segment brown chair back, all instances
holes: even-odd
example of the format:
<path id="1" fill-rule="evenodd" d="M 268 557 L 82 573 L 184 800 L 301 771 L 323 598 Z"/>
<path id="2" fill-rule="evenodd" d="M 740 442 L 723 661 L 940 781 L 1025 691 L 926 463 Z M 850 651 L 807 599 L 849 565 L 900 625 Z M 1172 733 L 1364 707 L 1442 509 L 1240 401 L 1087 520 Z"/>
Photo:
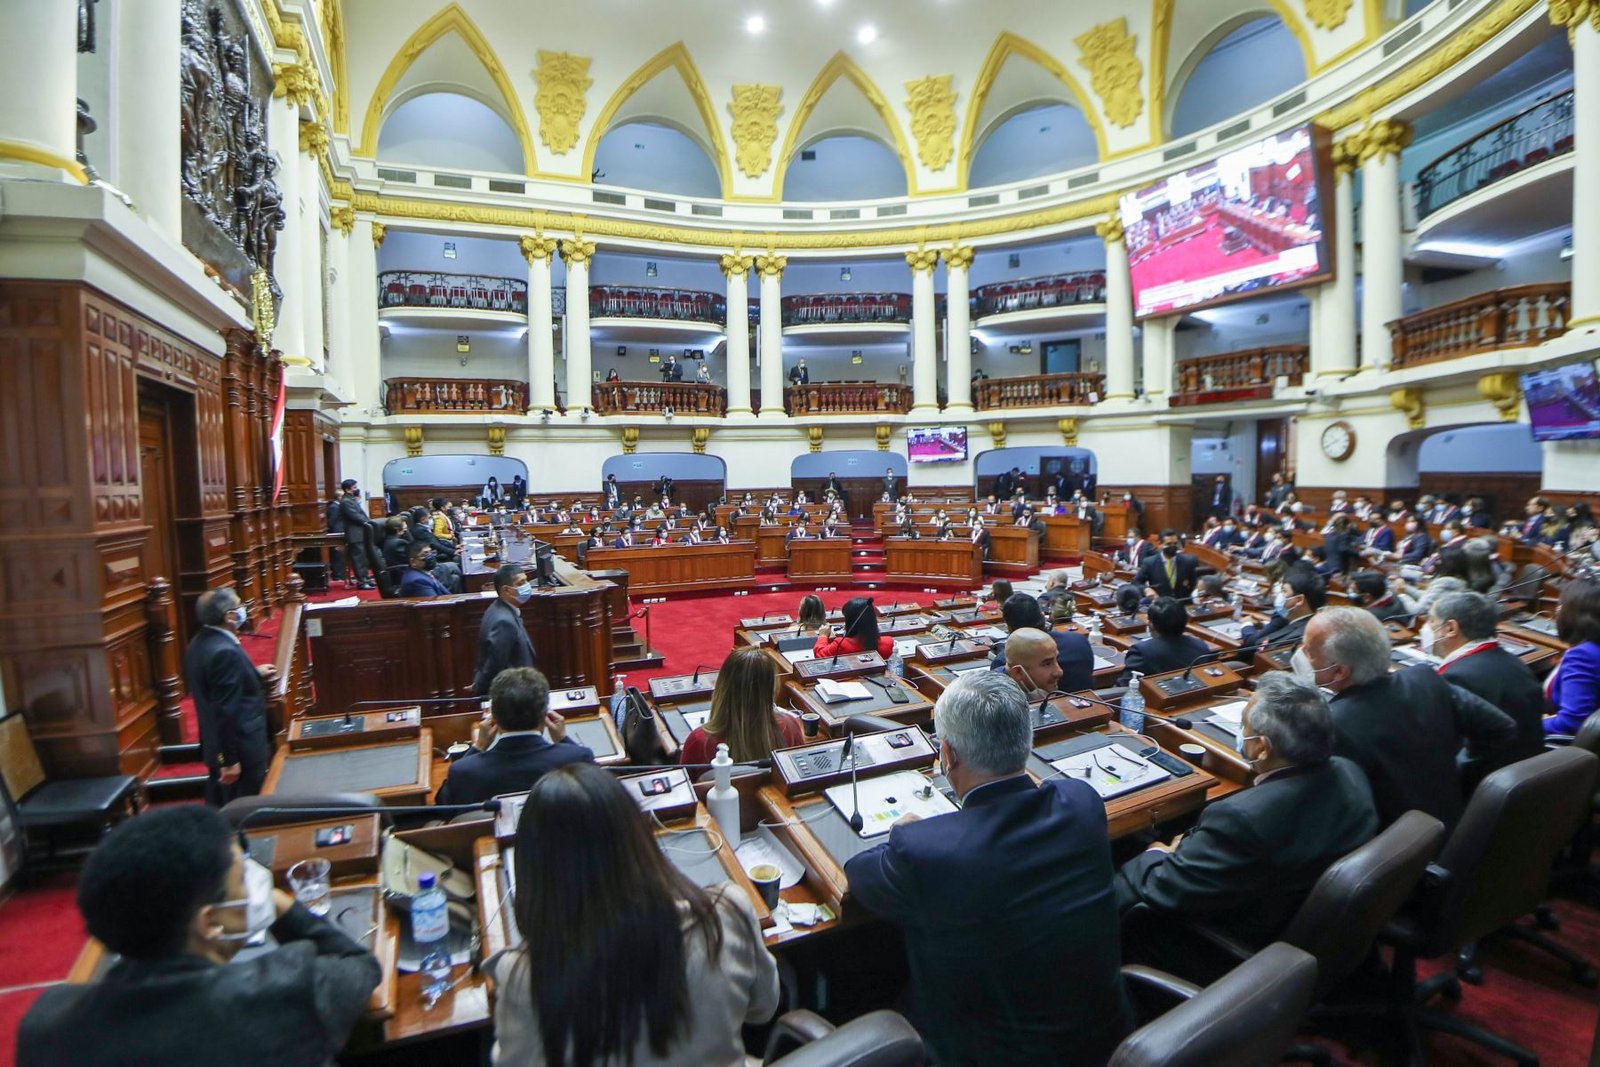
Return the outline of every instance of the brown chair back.
<path id="1" fill-rule="evenodd" d="M 1372 840 L 1348 854 L 1324 871 L 1280 939 L 1312 955 L 1319 965 L 1318 997 L 1341 982 L 1360 965 L 1380 931 L 1401 909 L 1444 842 L 1445 832 L 1441 821 L 1419 811 L 1408 811 Z"/>
<path id="2" fill-rule="evenodd" d="M 1187 1001 L 1134 1032 L 1118 1046 L 1108 1067 L 1275 1067 L 1291 1045 L 1301 1019 L 1310 1004 L 1317 984 L 1317 963 L 1310 954 L 1283 942 L 1274 942 Z"/>
<path id="3" fill-rule="evenodd" d="M 19 804 L 25 796 L 46 780 L 46 775 L 27 730 L 24 717 L 19 711 L 0 720 L 0 779 L 10 797 Z"/>

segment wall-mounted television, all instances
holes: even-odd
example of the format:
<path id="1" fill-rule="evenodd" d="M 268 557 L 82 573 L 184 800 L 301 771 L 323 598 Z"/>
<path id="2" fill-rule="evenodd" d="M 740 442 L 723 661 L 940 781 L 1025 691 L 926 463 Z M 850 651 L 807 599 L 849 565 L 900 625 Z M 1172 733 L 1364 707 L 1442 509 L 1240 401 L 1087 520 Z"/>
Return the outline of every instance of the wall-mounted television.
<path id="1" fill-rule="evenodd" d="M 1587 361 L 1544 370 L 1526 372 L 1521 375 L 1521 387 L 1528 410 L 1533 437 L 1539 441 L 1588 438 L 1600 438 L 1600 379 L 1595 362 Z"/>
<path id="2" fill-rule="evenodd" d="M 941 427 L 920 428 L 907 428 L 906 433 L 908 457 L 910 463 L 964 462 L 968 458 L 967 428 Z"/>
<path id="3" fill-rule="evenodd" d="M 1136 318 L 1148 318 L 1326 281 L 1333 273 L 1331 247 L 1330 140 L 1323 129 L 1308 124 L 1239 148 L 1122 197 L 1120 207 Z"/>

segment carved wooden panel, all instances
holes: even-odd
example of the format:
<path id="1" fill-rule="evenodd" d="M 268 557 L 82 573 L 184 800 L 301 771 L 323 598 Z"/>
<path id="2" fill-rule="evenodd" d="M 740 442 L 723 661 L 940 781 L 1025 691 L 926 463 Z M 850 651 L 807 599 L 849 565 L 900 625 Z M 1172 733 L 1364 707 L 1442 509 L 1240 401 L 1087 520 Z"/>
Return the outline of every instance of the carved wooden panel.
<path id="1" fill-rule="evenodd" d="M 753 583 L 756 554 L 755 546 L 749 542 L 731 542 L 726 544 L 681 545 L 650 547 L 592 549 L 587 553 L 588 566 L 605 569 L 620 569 L 628 572 L 631 590 L 637 594 L 748 588 Z"/>
<path id="2" fill-rule="evenodd" d="M 926 540 L 892 537 L 885 539 L 886 579 L 890 581 L 926 581 L 975 587 L 982 581 L 981 553 L 977 546 L 965 541 L 941 542 Z"/>

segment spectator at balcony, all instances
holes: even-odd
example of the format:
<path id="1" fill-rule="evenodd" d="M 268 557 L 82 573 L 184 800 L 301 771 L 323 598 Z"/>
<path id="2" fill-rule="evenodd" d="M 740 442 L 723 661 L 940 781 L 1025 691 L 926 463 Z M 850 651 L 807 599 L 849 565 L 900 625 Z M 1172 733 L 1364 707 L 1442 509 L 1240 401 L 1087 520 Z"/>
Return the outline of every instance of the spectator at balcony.
<path id="1" fill-rule="evenodd" d="M 678 363 L 675 355 L 668 354 L 666 361 L 660 366 L 660 373 L 663 382 L 681 382 L 683 378 L 683 367 Z"/>
<path id="2" fill-rule="evenodd" d="M 621 378 L 619 373 L 614 366 L 608 370 L 605 380 L 608 383 L 620 382 Z M 612 478 L 614 481 L 614 474 Z"/>
<path id="3" fill-rule="evenodd" d="M 981 368 L 977 368 L 972 371 L 970 382 L 975 383 L 980 381 L 987 380 L 990 376 Z"/>
<path id="4" fill-rule="evenodd" d="M 801 385 L 808 384 L 810 380 L 809 373 L 804 359 L 802 358 L 797 363 L 789 372 L 788 378 L 791 384 L 796 386 Z"/>
<path id="5" fill-rule="evenodd" d="M 696 375 L 696 382 L 702 384 L 712 384 L 712 378 L 709 366 L 706 362 L 702 361 L 698 364 Z"/>

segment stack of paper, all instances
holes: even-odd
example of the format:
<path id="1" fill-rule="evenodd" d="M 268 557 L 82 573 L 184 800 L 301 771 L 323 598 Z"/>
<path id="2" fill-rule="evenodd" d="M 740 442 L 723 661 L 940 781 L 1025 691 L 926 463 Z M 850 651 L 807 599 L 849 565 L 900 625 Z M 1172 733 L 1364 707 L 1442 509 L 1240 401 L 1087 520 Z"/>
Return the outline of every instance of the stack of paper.
<path id="1" fill-rule="evenodd" d="M 1210 720 L 1213 725 L 1237 736 L 1241 729 L 1242 715 L 1248 701 L 1240 700 L 1216 705 L 1207 710 L 1210 716 Z"/>

